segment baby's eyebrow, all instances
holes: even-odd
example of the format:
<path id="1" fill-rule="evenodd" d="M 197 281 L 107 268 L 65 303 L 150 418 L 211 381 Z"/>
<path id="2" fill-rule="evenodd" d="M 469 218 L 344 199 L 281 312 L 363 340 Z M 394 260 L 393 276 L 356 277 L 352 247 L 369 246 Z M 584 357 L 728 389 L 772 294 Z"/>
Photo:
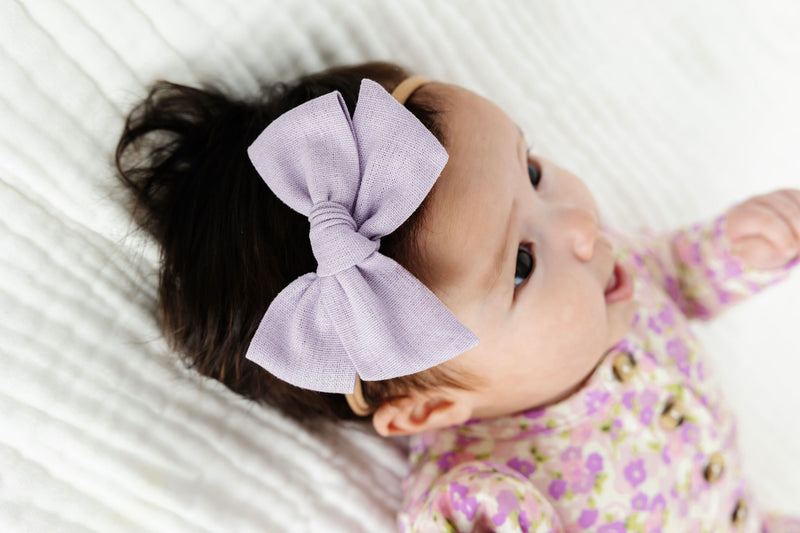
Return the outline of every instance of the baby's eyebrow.
<path id="1" fill-rule="evenodd" d="M 495 285 L 497 280 L 503 272 L 503 267 L 505 263 L 505 259 L 509 256 L 509 251 L 514 245 L 513 239 L 509 237 L 510 232 L 514 219 L 514 207 L 516 202 L 514 197 L 512 201 L 510 212 L 503 235 L 505 237 L 499 248 L 495 251 L 493 266 L 491 270 L 489 279 L 494 280 L 491 285 L 487 288 L 487 292 Z M 519 147 L 522 146 L 522 154 L 526 153 L 524 139 L 524 135 L 520 127 L 515 124 L 519 134 L 517 142 L 518 150 L 518 154 L 520 151 Z"/>

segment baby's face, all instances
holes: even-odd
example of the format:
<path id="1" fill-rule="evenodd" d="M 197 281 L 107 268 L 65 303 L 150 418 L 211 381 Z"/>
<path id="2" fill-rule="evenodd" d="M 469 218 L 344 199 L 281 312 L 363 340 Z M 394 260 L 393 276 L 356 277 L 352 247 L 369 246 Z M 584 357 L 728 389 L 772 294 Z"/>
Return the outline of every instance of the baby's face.
<path id="1" fill-rule="evenodd" d="M 543 405 L 567 396 L 585 380 L 606 352 L 622 339 L 632 324 L 634 305 L 631 299 L 614 303 L 607 302 L 603 292 L 613 272 L 614 260 L 610 243 L 602 233 L 596 201 L 580 178 L 544 159 L 527 155 L 527 146 L 516 124 L 498 107 L 475 93 L 453 85 L 434 83 L 426 88 L 447 99 L 443 117 L 449 160 L 430 199 L 430 209 L 420 239 L 428 283 L 435 294 L 481 339 L 479 345 L 443 365 L 469 370 L 486 378 L 489 385 L 477 391 L 453 393 L 470 407 L 471 417 L 497 416 Z M 529 169 L 528 162 L 541 169 L 541 180 Z"/>

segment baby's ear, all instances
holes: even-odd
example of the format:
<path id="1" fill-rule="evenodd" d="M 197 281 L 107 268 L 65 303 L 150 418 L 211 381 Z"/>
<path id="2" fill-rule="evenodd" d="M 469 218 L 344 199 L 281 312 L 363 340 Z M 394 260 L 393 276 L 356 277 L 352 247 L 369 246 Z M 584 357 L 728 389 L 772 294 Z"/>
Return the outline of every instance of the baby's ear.
<path id="1" fill-rule="evenodd" d="M 470 419 L 473 409 L 466 399 L 459 396 L 447 396 L 440 392 L 435 395 L 427 396 L 416 393 L 382 404 L 373 415 L 373 424 L 377 433 L 384 437 L 399 435 L 408 435 L 447 426 L 460 424 Z"/>

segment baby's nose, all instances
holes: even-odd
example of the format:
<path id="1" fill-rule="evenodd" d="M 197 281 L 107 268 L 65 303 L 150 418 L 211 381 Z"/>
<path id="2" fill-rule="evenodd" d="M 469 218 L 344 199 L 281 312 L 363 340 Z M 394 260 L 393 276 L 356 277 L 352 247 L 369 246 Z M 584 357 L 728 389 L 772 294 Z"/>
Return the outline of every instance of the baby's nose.
<path id="1" fill-rule="evenodd" d="M 588 210 L 580 208 L 573 208 L 570 213 L 569 220 L 569 228 L 573 245 L 573 250 L 576 256 L 582 261 L 587 262 L 591 260 L 594 254 L 595 245 L 599 235 L 600 226 L 600 222 L 596 214 L 593 210 Z"/>

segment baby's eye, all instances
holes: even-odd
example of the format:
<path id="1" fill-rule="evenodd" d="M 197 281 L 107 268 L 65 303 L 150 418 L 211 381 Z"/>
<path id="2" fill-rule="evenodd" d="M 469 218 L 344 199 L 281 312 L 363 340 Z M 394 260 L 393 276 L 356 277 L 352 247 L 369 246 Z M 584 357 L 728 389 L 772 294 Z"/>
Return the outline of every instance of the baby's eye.
<path id="1" fill-rule="evenodd" d="M 524 246 L 520 246 L 518 250 L 516 267 L 515 278 L 515 287 L 519 286 L 530 275 L 533 270 L 535 261 L 528 249 Z"/>
<path id="2" fill-rule="evenodd" d="M 541 180 L 541 170 L 536 161 L 529 156 L 528 159 L 528 171 L 530 179 L 536 189 L 538 187 Z"/>

